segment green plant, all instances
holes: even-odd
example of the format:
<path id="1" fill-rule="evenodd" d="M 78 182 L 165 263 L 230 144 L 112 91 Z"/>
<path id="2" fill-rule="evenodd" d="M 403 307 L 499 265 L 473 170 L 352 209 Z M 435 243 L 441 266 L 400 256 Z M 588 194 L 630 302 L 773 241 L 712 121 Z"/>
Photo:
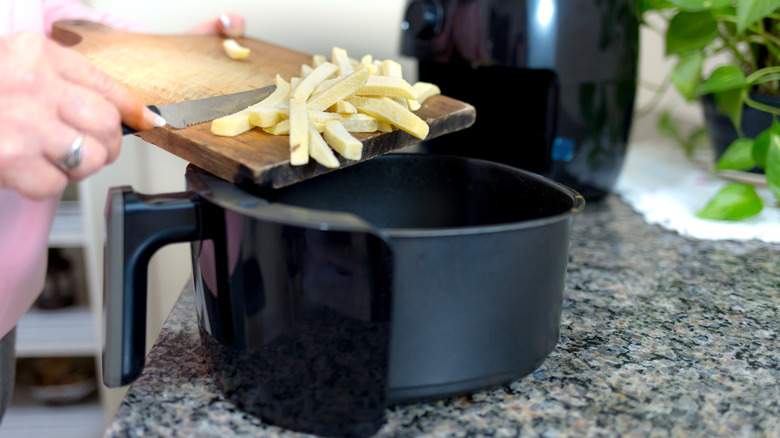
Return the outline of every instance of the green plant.
<path id="1" fill-rule="evenodd" d="M 665 34 L 666 56 L 677 58 L 669 79 L 679 93 L 688 100 L 694 100 L 708 94 L 712 94 L 720 111 L 730 118 L 741 138 L 732 143 L 716 165 L 716 169 L 746 170 L 755 167 L 763 168 L 769 188 L 776 200 L 780 200 L 780 125 L 776 122 L 755 139 L 744 138 L 741 127 L 742 110 L 745 105 L 780 116 L 780 108 L 761 103 L 751 97 L 756 93 L 775 95 L 780 94 L 780 0 L 640 0 L 643 17 L 655 12 L 667 20 Z M 706 219 L 737 220 L 759 214 L 764 204 L 752 187 L 737 187 L 736 183 L 723 189 L 697 215 Z"/>

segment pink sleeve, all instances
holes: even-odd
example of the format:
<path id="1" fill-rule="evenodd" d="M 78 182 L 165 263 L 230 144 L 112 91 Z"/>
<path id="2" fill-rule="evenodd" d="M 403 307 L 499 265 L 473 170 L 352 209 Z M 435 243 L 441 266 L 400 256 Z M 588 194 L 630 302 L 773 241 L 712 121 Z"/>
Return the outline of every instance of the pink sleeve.
<path id="1" fill-rule="evenodd" d="M 56 21 L 64 19 L 84 19 L 103 23 L 113 27 L 133 32 L 146 32 L 146 25 L 141 21 L 94 11 L 83 4 L 75 0 L 43 0 L 44 28 L 50 37 L 52 23 Z"/>
<path id="2" fill-rule="evenodd" d="M 46 273 L 48 238 L 59 201 L 57 197 L 41 201 L 32 201 L 11 190 L 0 189 L 0 338 L 13 328 L 21 317 L 30 307 L 42 290 Z"/>

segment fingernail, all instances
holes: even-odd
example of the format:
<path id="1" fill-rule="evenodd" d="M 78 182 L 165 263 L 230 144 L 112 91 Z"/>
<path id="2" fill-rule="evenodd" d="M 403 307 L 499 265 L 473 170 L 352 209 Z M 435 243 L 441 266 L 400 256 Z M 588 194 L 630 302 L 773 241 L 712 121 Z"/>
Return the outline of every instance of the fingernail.
<path id="1" fill-rule="evenodd" d="M 166 125 L 167 124 L 166 120 L 162 117 L 163 116 L 157 115 L 155 119 L 154 126 L 157 127 L 162 127 Z"/>
<path id="2" fill-rule="evenodd" d="M 219 19 L 223 26 L 225 30 L 230 29 L 230 28 L 232 24 L 230 17 L 226 14 L 222 13 L 219 17 Z"/>

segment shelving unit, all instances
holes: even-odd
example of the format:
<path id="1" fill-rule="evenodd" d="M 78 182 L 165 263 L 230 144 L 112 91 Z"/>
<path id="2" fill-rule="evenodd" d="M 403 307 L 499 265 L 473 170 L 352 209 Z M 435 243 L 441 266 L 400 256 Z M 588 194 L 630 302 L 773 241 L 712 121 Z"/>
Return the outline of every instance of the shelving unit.
<path id="1" fill-rule="evenodd" d="M 93 228 L 91 216 L 84 213 L 89 205 L 88 187 L 85 182 L 77 185 L 77 200 L 61 201 L 49 237 L 49 248 L 62 248 L 77 256 L 70 260 L 74 284 L 79 297 L 74 304 L 60 309 L 44 310 L 33 307 L 22 318 L 17 326 L 16 354 L 18 359 L 56 357 L 92 357 L 99 366 L 100 343 L 99 328 L 101 299 L 97 290 L 98 276 L 95 260 L 98 246 L 93 233 L 86 231 Z M 31 387 L 19 383 L 14 390 L 12 401 L 0 424 L 0 436 L 7 438 L 65 437 L 82 438 L 99 437 L 103 435 L 106 423 L 105 390 L 98 385 L 99 390 L 80 402 L 72 404 L 48 405 L 35 398 Z"/>
<path id="2" fill-rule="evenodd" d="M 18 357 L 87 356 L 94 356 L 99 353 L 98 347 L 99 341 L 97 334 L 94 330 L 93 316 L 90 308 L 82 306 L 73 306 L 55 310 L 44 310 L 32 309 L 22 318 L 17 327 L 17 346 L 16 351 Z"/>
<path id="3" fill-rule="evenodd" d="M 29 388 L 20 387 L 14 389 L 14 394 L 11 404 L 5 414 L 0 431 L 0 435 L 4 438 L 30 438 L 43 437 L 78 438 L 101 437 L 105 431 L 105 421 L 98 396 L 94 395 L 85 402 L 73 405 L 53 406 L 42 405 L 31 396 Z"/>

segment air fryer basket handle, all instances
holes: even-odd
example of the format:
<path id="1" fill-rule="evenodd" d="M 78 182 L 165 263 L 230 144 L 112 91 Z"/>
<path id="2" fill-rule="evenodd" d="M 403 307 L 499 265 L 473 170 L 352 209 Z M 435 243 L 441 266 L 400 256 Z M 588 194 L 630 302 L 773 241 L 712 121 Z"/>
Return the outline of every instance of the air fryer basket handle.
<path id="1" fill-rule="evenodd" d="M 139 376 L 144 366 L 145 352 L 147 292 L 147 274 L 148 262 L 155 251 L 166 244 L 196 240 L 199 236 L 198 213 L 198 201 L 193 200 L 187 192 L 158 195 L 145 195 L 137 193 L 127 186 L 110 188 L 106 208 L 106 241 L 104 251 L 103 357 L 102 363 L 104 384 L 110 388 L 129 384 Z"/>

